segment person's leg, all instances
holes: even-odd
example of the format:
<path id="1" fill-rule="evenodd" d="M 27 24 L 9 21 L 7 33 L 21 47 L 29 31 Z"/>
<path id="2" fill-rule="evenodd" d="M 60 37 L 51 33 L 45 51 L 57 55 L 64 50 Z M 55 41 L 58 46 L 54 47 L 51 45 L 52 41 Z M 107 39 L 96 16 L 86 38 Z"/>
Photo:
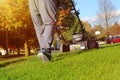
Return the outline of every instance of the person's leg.
<path id="1" fill-rule="evenodd" d="M 42 49 L 44 49 L 48 51 L 48 53 L 51 53 L 50 50 L 51 52 L 50 48 L 51 50 L 51 45 L 52 43 L 55 30 L 55 26 L 54 25 L 56 21 L 56 12 L 57 10 L 54 0 L 38 0 L 38 2 L 37 6 L 40 14 L 43 22 L 44 30 L 42 34 L 43 34 L 43 40 L 42 45 L 43 43 Z"/>
<path id="2" fill-rule="evenodd" d="M 43 38 L 42 34 L 44 30 L 43 21 L 42 20 L 39 12 L 36 4 L 37 2 L 37 0 L 29 0 L 29 7 L 31 15 L 31 16 L 34 26 L 37 37 L 40 47 L 42 47 L 43 46 L 42 41 L 43 43 L 43 39 L 42 36 Z"/>
<path id="3" fill-rule="evenodd" d="M 40 48 L 43 48 L 44 45 L 43 42 L 45 42 L 43 41 L 43 32 L 44 32 L 45 26 L 43 25 L 43 22 L 41 18 L 41 16 L 38 10 L 38 8 L 37 8 L 37 2 L 38 0 L 29 0 L 29 8 L 30 8 L 30 13 L 31 13 L 32 21 L 33 21 L 34 27 L 36 32 L 36 35 L 37 35 L 38 41 L 39 42 Z M 51 55 L 50 56 L 45 54 L 45 51 L 43 52 L 43 51 L 41 51 L 38 53 L 38 57 L 44 62 L 49 61 L 51 57 Z M 42 49 L 41 49 L 42 50 Z"/>
<path id="4" fill-rule="evenodd" d="M 56 14 L 56 6 L 53 0 L 29 0 L 29 4 L 31 15 L 33 21 L 33 25 L 34 23 L 36 33 L 41 50 L 42 49 L 40 53 L 39 52 L 38 57 L 42 59 L 44 61 L 49 61 L 51 57 L 50 52 L 51 54 L 51 48 L 50 50 L 52 42 L 55 29 L 54 24 L 56 21 L 56 16 L 55 18 Z"/>

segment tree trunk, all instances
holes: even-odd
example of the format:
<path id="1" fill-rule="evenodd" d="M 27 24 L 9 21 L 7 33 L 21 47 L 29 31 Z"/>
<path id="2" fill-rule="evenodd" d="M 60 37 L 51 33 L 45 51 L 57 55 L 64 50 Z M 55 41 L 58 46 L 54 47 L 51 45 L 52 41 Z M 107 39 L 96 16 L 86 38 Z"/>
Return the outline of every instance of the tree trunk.
<path id="1" fill-rule="evenodd" d="M 17 54 L 20 55 L 20 50 L 18 46 L 17 47 Z"/>
<path id="2" fill-rule="evenodd" d="M 27 40 L 24 44 L 25 51 L 25 55 L 27 58 L 30 54 L 30 49 L 28 45 L 28 44 Z"/>

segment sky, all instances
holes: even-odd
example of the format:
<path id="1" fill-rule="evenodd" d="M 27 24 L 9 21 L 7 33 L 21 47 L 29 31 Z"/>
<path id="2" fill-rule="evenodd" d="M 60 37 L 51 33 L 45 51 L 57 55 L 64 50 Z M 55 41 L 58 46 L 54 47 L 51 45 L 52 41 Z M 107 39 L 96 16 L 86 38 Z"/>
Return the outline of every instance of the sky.
<path id="1" fill-rule="evenodd" d="M 98 4 L 97 0 L 75 0 L 76 4 L 76 9 L 80 11 L 80 15 L 79 15 L 81 20 L 86 21 L 87 21 L 92 24 L 94 23 L 96 15 L 99 10 Z M 116 9 L 118 14 L 120 15 L 120 0 L 111 0 L 111 1 L 113 5 Z M 119 20 L 120 22 L 120 19 Z"/>

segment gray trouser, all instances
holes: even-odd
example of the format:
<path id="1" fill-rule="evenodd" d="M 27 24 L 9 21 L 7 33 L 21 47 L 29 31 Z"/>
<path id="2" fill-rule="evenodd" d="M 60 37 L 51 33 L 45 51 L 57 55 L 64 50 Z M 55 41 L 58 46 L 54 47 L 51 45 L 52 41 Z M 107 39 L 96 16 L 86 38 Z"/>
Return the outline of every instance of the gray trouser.
<path id="1" fill-rule="evenodd" d="M 54 25 L 56 21 L 56 10 L 57 12 L 56 6 L 54 0 L 29 0 L 29 6 L 32 19 L 35 29 L 39 44 L 41 49 L 50 49 L 51 47 L 52 42 L 55 30 L 55 26 Z"/>

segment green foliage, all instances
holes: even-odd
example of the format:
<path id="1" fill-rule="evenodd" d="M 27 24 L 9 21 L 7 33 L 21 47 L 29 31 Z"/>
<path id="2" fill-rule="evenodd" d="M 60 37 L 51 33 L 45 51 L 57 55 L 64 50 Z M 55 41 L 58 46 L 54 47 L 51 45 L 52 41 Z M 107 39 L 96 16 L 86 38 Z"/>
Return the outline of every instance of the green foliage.
<path id="1" fill-rule="evenodd" d="M 120 79 L 119 75 L 120 75 L 120 54 L 119 49 L 120 45 L 119 44 L 117 45 L 110 45 L 106 47 L 89 51 L 74 51 L 66 53 L 61 53 L 57 52 L 56 54 L 53 54 L 53 58 L 51 62 L 46 63 L 42 63 L 36 56 L 27 57 L 29 58 L 14 59 L 11 61 L 1 61 L 0 64 L 0 79 L 3 80 L 118 80 Z"/>
<path id="2" fill-rule="evenodd" d="M 26 0 L 1 0 L 2 1 L 0 7 L 0 33 L 4 33 L 2 34 L 0 34 L 0 38 L 1 42 L 1 43 L 5 43 L 1 45 L 3 46 L 1 47 L 4 47 L 6 43 L 3 41 L 5 41 L 7 40 L 3 37 L 1 37 L 2 36 L 6 36 L 8 34 L 2 32 L 6 32 L 6 28 L 7 29 L 9 33 L 8 36 L 8 40 L 9 46 L 16 46 L 14 47 L 19 48 L 23 47 L 25 42 L 27 41 L 28 45 L 27 43 L 28 46 L 32 45 L 32 47 L 37 46 L 37 40 L 35 34 L 35 30 L 34 32 L 33 26 L 30 15 L 28 7 L 28 1 Z"/>

